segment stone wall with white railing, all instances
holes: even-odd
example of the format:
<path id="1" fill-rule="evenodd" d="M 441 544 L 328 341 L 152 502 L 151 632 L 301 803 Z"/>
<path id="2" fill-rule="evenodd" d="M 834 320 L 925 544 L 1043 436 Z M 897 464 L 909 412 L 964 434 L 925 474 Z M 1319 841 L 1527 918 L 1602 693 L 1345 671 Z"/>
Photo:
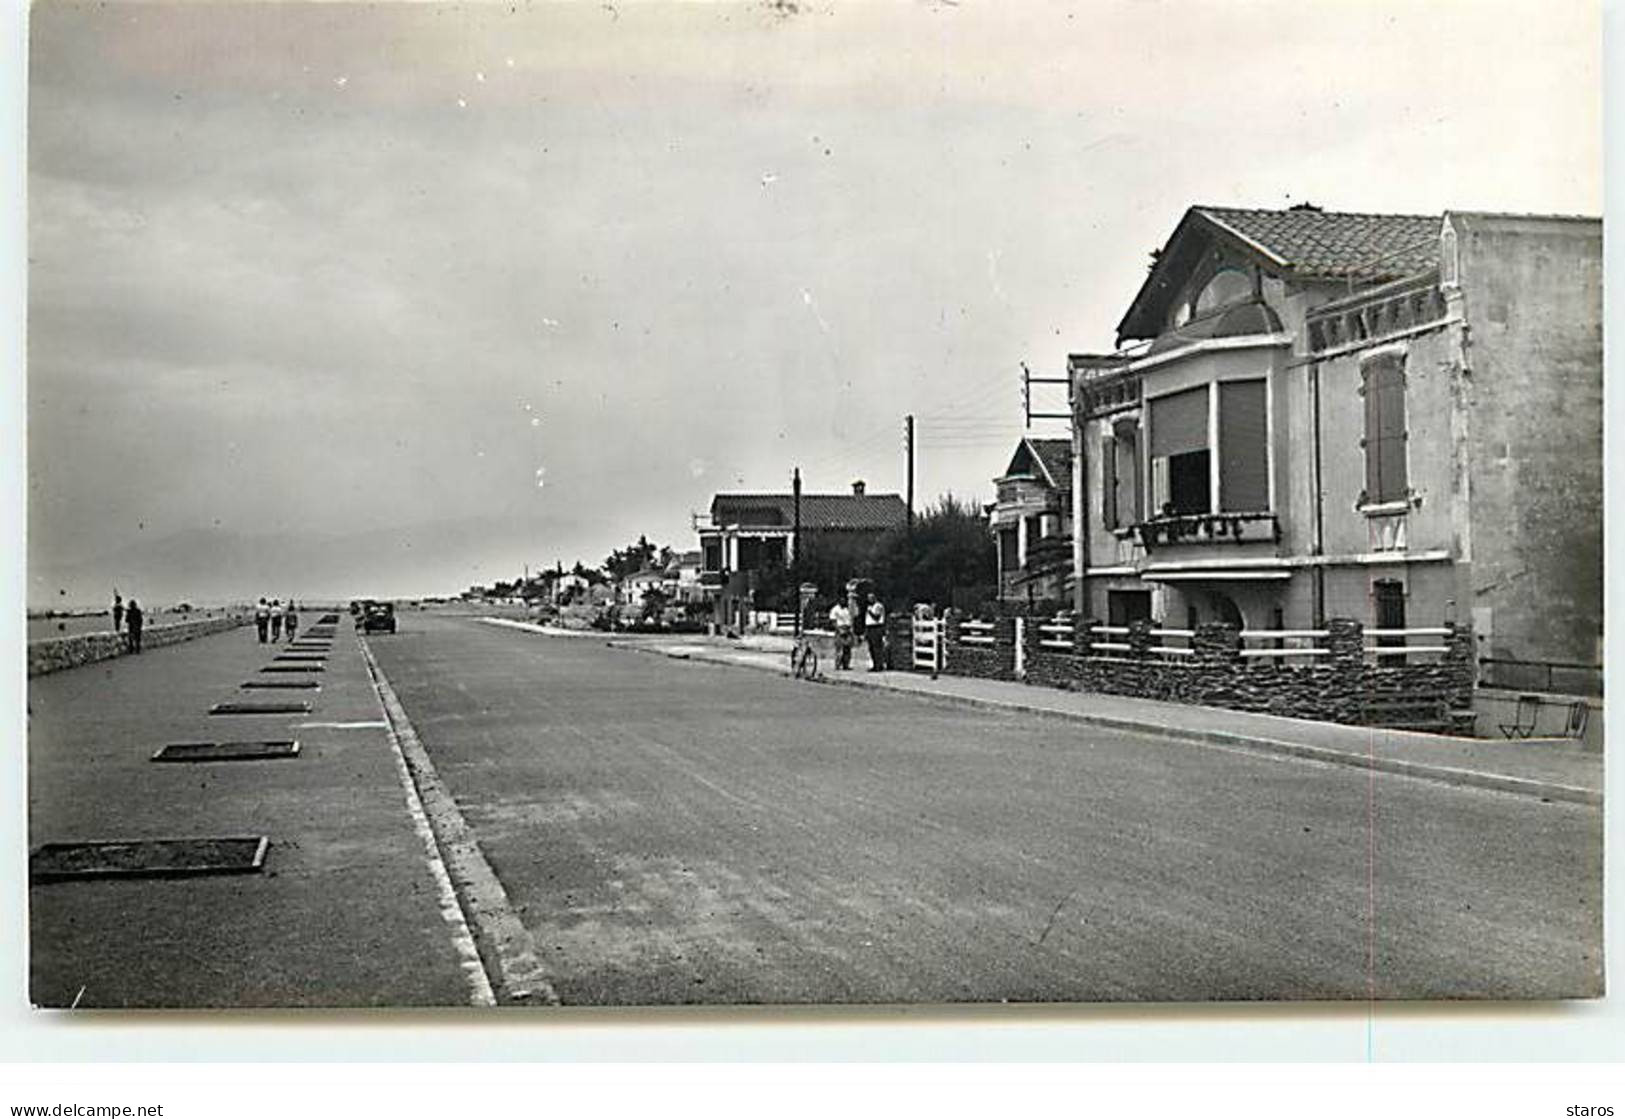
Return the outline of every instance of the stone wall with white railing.
<path id="1" fill-rule="evenodd" d="M 942 674 L 1005 680 L 1015 680 L 1016 656 L 1016 621 L 1015 617 L 978 618 L 950 609 L 944 618 Z"/>
<path id="2" fill-rule="evenodd" d="M 1470 627 L 1451 624 L 1400 630 L 1366 630 L 1357 620 L 1333 618 L 1323 628 L 1299 630 L 1244 630 L 1218 622 L 1181 630 L 1142 621 L 1119 627 L 1064 618 L 974 619 L 950 613 L 944 624 L 943 673 L 1012 680 L 1076 690 L 1212 706 L 1342 723 L 1470 733 L 1474 672 L 1474 643 Z"/>

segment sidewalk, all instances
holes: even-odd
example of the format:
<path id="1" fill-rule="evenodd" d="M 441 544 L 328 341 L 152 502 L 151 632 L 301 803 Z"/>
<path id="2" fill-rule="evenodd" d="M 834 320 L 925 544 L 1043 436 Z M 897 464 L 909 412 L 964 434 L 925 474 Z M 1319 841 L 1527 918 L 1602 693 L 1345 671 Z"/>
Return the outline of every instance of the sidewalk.
<path id="1" fill-rule="evenodd" d="M 30 885 L 30 999 L 36 1006 L 80 1008 L 458 1006 L 472 1002 L 465 956 L 442 913 L 442 891 L 412 813 L 379 705 L 348 618 L 342 618 L 315 691 L 243 690 L 245 681 L 294 678 L 261 672 L 285 646 L 261 645 L 249 627 L 29 680 L 29 843 L 265 835 L 270 842 L 262 872 L 211 876 L 42 882 Z M 152 753 L 169 742 L 292 739 L 300 743 L 296 758 L 180 764 L 151 762 Z M 310 714 L 208 715 L 216 702 L 308 699 Z"/>
<path id="2" fill-rule="evenodd" d="M 823 673 L 829 683 L 907 693 L 927 699 L 1057 717 L 1097 726 L 1225 746 L 1235 746 L 1442 782 L 1592 805 L 1602 804 L 1603 755 L 1568 740 L 1521 740 L 1465 739 L 1403 731 L 1348 726 L 1208 707 L 1061 690 L 1000 681 L 894 671 L 870 673 L 863 666 L 867 655 L 857 650 L 852 672 Z M 675 657 L 787 674 L 789 641 L 779 636 L 761 635 L 734 641 L 720 638 L 625 636 L 608 639 L 609 645 Z"/>

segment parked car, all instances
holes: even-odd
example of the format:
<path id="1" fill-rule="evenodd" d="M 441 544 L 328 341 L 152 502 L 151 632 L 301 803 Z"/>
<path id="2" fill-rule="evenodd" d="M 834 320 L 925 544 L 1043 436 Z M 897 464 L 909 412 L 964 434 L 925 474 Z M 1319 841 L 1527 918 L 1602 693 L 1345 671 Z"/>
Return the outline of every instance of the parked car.
<path id="1" fill-rule="evenodd" d="M 387 602 L 382 603 L 369 601 L 365 605 L 358 621 L 362 633 L 382 632 L 395 633 L 397 628 L 394 605 Z"/>

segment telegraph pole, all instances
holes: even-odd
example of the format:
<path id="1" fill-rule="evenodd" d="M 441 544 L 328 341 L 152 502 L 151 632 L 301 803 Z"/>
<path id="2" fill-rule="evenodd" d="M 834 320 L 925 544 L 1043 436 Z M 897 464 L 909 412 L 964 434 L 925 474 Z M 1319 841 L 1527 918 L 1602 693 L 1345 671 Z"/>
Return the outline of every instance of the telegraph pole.
<path id="1" fill-rule="evenodd" d="M 793 469 L 792 485 L 793 495 L 793 524 L 791 578 L 795 591 L 796 612 L 793 633 L 798 642 L 801 636 L 803 606 L 801 600 L 799 573 L 801 554 L 801 479 L 799 467 Z"/>
<path id="2" fill-rule="evenodd" d="M 905 418 L 904 430 L 906 463 L 906 496 L 907 509 L 906 532 L 906 551 L 907 563 L 905 577 L 905 592 L 908 608 L 913 609 L 914 546 L 913 542 L 914 514 L 915 440 L 915 416 L 909 413 Z"/>

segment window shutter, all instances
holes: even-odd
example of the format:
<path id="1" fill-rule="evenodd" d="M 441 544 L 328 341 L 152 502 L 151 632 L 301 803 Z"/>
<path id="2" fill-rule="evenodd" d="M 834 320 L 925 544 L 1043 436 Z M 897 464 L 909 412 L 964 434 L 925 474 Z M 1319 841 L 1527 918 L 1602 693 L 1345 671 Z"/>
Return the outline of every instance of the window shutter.
<path id="1" fill-rule="evenodd" d="M 1269 507 L 1267 429 L 1267 393 L 1264 379 L 1219 383 L 1219 438 L 1220 508 L 1225 511 L 1252 512 L 1267 511 Z"/>
<path id="2" fill-rule="evenodd" d="M 1108 435 L 1102 441 L 1102 513 L 1104 526 L 1109 529 L 1116 529 L 1119 525 L 1116 439 Z"/>
<path id="3" fill-rule="evenodd" d="M 1117 472 L 1118 496 L 1117 507 L 1120 521 L 1131 519 L 1133 524 L 1144 520 L 1144 506 L 1138 446 L 1138 425 L 1130 425 L 1117 428 Z"/>
<path id="4" fill-rule="evenodd" d="M 1363 364 L 1365 434 L 1366 500 L 1374 503 L 1402 500 L 1407 498 L 1405 377 L 1402 357 L 1389 354 Z"/>
<path id="5" fill-rule="evenodd" d="M 1151 455 L 1156 458 L 1206 449 L 1208 445 L 1208 387 L 1202 386 L 1155 399 L 1150 402 L 1150 425 Z"/>

